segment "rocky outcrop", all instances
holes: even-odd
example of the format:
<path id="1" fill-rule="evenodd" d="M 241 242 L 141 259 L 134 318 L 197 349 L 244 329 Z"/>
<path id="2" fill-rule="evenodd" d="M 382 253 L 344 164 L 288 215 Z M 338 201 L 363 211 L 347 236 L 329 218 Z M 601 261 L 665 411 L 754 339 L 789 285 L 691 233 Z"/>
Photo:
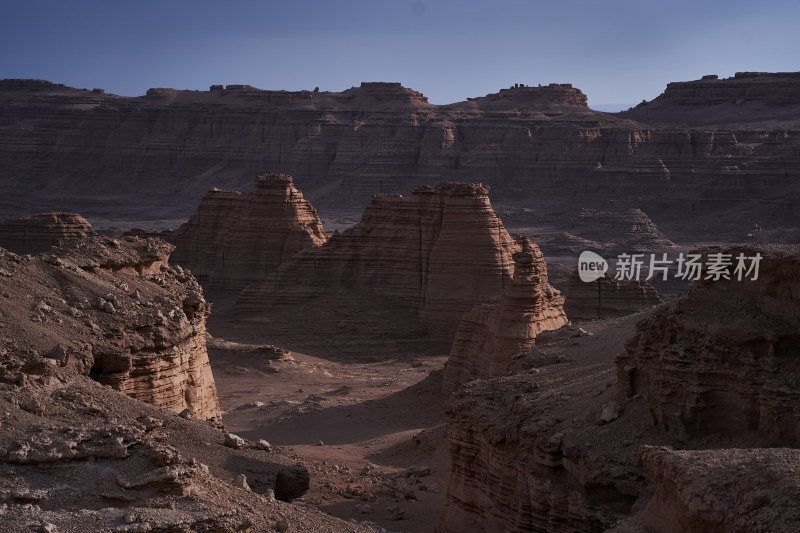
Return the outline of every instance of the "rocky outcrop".
<path id="1" fill-rule="evenodd" d="M 20 336 L 16 347 L 0 342 L 0 475 L 4 481 L 0 495 L 0 528 L 5 532 L 38 531 L 93 531 L 138 532 L 213 531 L 223 533 L 252 533 L 275 531 L 368 533 L 371 529 L 339 520 L 308 508 L 275 500 L 299 498 L 308 488 L 308 470 L 278 448 L 267 448 L 241 438 L 241 448 L 228 447 L 223 433 L 213 426 L 130 398 L 75 371 L 70 364 L 63 366 L 31 350 L 28 337 Z M 23 277 L 32 265 L 17 264 L 16 276 Z M 3 251 L 3 268 L 7 258 Z"/>
<path id="2" fill-rule="evenodd" d="M 78 214 L 58 212 L 49 212 L 38 215 L 25 217 L 0 222 L 0 247 L 18 254 L 35 254 L 46 251 L 53 247 L 73 244 L 87 236 L 96 235 L 88 221 Z"/>
<path id="3" fill-rule="evenodd" d="M 172 262 L 190 269 L 206 290 L 212 293 L 224 292 L 235 295 L 252 282 L 262 281 L 274 270 L 298 251 L 323 244 L 328 237 L 314 208 L 293 185 L 292 177 L 280 174 L 267 174 L 256 177 L 254 191 L 250 193 L 214 190 L 206 194 L 194 215 L 174 233 L 168 232 L 164 236 L 175 245 Z"/>
<path id="4" fill-rule="evenodd" d="M 567 289 L 564 306 L 564 310 L 569 320 L 592 320 L 623 316 L 639 312 L 662 303 L 655 288 L 649 282 L 642 280 L 632 280 L 621 282 L 614 279 L 607 273 L 603 277 L 591 282 L 582 281 L 576 269 L 571 275 Z"/>
<path id="5" fill-rule="evenodd" d="M 577 337 L 578 329 L 571 330 L 558 341 L 543 340 L 532 348 L 538 355 L 529 359 L 527 369 L 493 379 L 471 381 L 452 394 L 445 406 L 451 467 L 446 499 L 436 533 L 467 533 L 531 531 L 553 533 L 605 531 L 647 501 L 647 481 L 636 454 L 635 442 L 664 443 L 656 428 L 648 427 L 646 409 L 619 406 L 613 387 L 613 355 L 619 340 L 619 329 L 613 328 L 593 336 Z M 634 320 L 626 319 L 624 330 L 632 330 Z"/>
<path id="6" fill-rule="evenodd" d="M 671 532 L 704 533 L 710 531 L 794 531 L 800 523 L 800 513 L 795 503 L 800 495 L 800 484 L 794 474 L 800 466 L 800 450 L 780 448 L 703 450 L 675 450 L 665 447 L 644 447 L 641 454 L 649 472 L 656 485 L 655 495 L 643 511 L 612 530 L 616 533 Z"/>
<path id="7" fill-rule="evenodd" d="M 790 178 L 800 169 L 800 115 L 794 106 L 732 106 L 672 106 L 656 121 L 653 114 L 610 115 L 588 109 L 581 91 L 562 85 L 506 89 L 499 93 L 445 106 L 432 105 L 416 92 L 393 84 L 366 84 L 338 93 L 322 91 L 269 91 L 238 85 L 206 91 L 152 90 L 147 97 L 129 98 L 35 81 L 7 80 L 0 83 L 0 175 L 4 175 L 0 197 L 0 216 L 16 216 L 55 208 L 76 210 L 93 219 L 172 220 L 188 217 L 211 186 L 246 191 L 252 176 L 267 169 L 289 174 L 318 208 L 363 207 L 375 191 L 409 192 L 422 175 L 427 182 L 479 180 L 493 187 L 495 203 L 524 200 L 527 207 L 554 215 L 576 205 L 605 210 L 614 201 L 619 209 L 641 208 L 669 234 L 680 230 L 696 239 L 731 232 L 743 238 L 755 222 L 766 228 L 793 226 L 798 183 Z M 739 78 L 724 82 L 778 97 L 772 77 Z M 686 121 L 701 112 L 711 113 L 700 122 Z M 793 87 L 800 86 L 795 76 L 782 78 Z M 684 116 L 675 108 L 691 108 Z M 736 211 L 736 221 L 725 215 Z"/>
<path id="8" fill-rule="evenodd" d="M 156 239 L 89 237 L 70 247 L 62 247 L 32 258 L 0 250 L 0 321 L 3 325 L 0 342 L 7 349 L 22 350 L 42 356 L 61 366 L 66 366 L 130 396 L 176 412 L 186 409 L 196 419 L 220 421 L 220 410 L 206 350 L 205 325 L 210 309 L 196 280 L 177 266 L 172 268 L 167 261 L 173 246 Z"/>
<path id="9" fill-rule="evenodd" d="M 734 263 L 728 273 L 733 280 L 698 280 L 687 295 L 657 308 L 650 317 L 638 323 L 624 354 L 615 358 L 637 317 L 612 318 L 614 326 L 569 336 L 570 328 L 541 335 L 535 346 L 525 349 L 512 366 L 516 371 L 497 379 L 471 381 L 455 392 L 446 406 L 451 468 L 446 504 L 436 532 L 535 531 L 679 531 L 796 531 L 800 517 L 784 509 L 796 495 L 795 450 L 765 448 L 772 446 L 798 446 L 798 417 L 797 371 L 791 356 L 796 353 L 800 317 L 798 280 L 800 247 L 761 247 L 708 248 L 699 251 L 703 264 L 719 254 L 730 254 Z M 746 258 L 762 255 L 757 280 L 752 272 L 739 282 L 735 269 L 739 253 Z M 665 446 L 695 449 L 673 451 Z"/>
<path id="10" fill-rule="evenodd" d="M 480 302 L 497 301 L 510 281 L 512 270 L 512 254 L 518 248 L 492 209 L 488 196 L 488 187 L 481 184 L 447 183 L 417 188 L 409 199 L 398 195 L 375 195 L 356 226 L 341 233 L 335 233 L 325 245 L 301 251 L 277 269 L 268 281 L 253 284 L 242 292 L 237 303 L 237 311 L 246 314 L 258 313 L 269 307 L 305 305 L 318 306 L 319 302 L 330 302 L 341 308 L 349 302 L 364 309 L 371 300 L 384 299 L 391 308 L 411 310 L 432 330 L 444 336 L 452 335 L 463 312 Z"/>
<path id="11" fill-rule="evenodd" d="M 627 343 L 625 352 L 616 361 L 621 392 L 629 398 L 639 394 L 646 401 L 659 428 L 684 440 L 705 434 L 735 435 L 755 433 L 781 445 L 800 446 L 800 423 L 796 414 L 800 408 L 800 393 L 795 385 L 797 377 L 792 357 L 800 348 L 800 276 L 800 250 L 796 247 L 743 247 L 707 249 L 700 251 L 706 259 L 712 254 L 731 254 L 733 265 L 729 270 L 730 279 L 696 281 L 685 296 L 666 306 L 659 308 L 654 315 L 639 325 L 636 336 Z M 745 277 L 740 282 L 734 272 L 740 253 L 745 257 L 762 256 L 756 281 Z"/>
<path id="12" fill-rule="evenodd" d="M 567 319 L 562 308 L 563 302 L 559 292 L 548 283 L 546 264 L 540 249 L 526 236 L 521 236 L 516 241 L 521 250 L 513 254 L 515 268 L 514 275 L 500 302 L 494 305 L 481 305 L 465 313 L 459 326 L 443 376 L 443 391 L 449 393 L 468 380 L 494 377 L 506 373 L 512 356 L 524 348 L 534 345 L 537 335 L 543 331 L 557 329 L 566 324 Z"/>

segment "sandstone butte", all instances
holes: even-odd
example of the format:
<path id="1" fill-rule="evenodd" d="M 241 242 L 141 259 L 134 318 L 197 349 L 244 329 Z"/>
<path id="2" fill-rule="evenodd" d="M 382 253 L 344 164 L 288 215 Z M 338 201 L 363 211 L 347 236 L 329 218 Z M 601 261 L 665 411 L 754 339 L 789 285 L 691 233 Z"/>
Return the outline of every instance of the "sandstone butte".
<path id="1" fill-rule="evenodd" d="M 293 185 L 292 176 L 278 174 L 264 174 L 256 177 L 254 191 L 249 193 L 214 189 L 205 195 L 191 218 L 174 232 L 165 232 L 163 236 L 176 246 L 170 260 L 190 270 L 210 295 L 225 294 L 237 294 L 251 283 L 262 281 L 276 268 L 302 249 L 318 246 L 326 242 L 328 237 L 314 208 Z"/>
<path id="2" fill-rule="evenodd" d="M 559 292 L 550 285 L 548 281 L 546 265 L 541 250 L 524 235 L 515 240 L 520 249 L 513 254 L 515 268 L 513 278 L 499 302 L 493 305 L 486 304 L 474 307 L 464 314 L 456 334 L 443 376 L 443 391 L 448 394 L 468 380 L 495 377 L 506 373 L 512 356 L 524 348 L 535 344 L 536 337 L 542 331 L 558 329 L 568 322 L 562 308 L 563 302 Z"/>
<path id="3" fill-rule="evenodd" d="M 517 246 L 491 207 L 487 185 L 446 182 L 434 187 L 426 186 L 415 189 L 411 197 L 383 194 L 374 195 L 357 226 L 340 233 L 336 232 L 323 246 L 303 249 L 275 270 L 268 280 L 250 285 L 239 296 L 236 307 L 238 313 L 252 314 L 280 306 L 312 305 L 316 308 L 329 304 L 341 311 L 346 305 L 365 310 L 372 302 L 383 302 L 380 306 L 412 311 L 433 334 L 451 339 L 462 313 L 477 303 L 497 301 L 511 281 L 513 258 Z"/>
<path id="4" fill-rule="evenodd" d="M 22 256 L 0 249 L 0 316 L 3 322 L 0 338 L 4 351 L 25 350 L 64 366 L 134 398 L 177 412 L 188 409 L 193 417 L 203 420 L 221 421 L 218 399 L 206 349 L 205 325 L 210 309 L 196 280 L 179 267 L 170 267 L 168 260 L 173 247 L 158 239 L 114 238 L 91 235 L 72 245 L 56 248 L 37 256 Z"/>
<path id="5" fill-rule="evenodd" d="M 453 394 L 446 406 L 451 467 L 447 498 L 436 532 L 499 531 L 613 531 L 619 533 L 654 531 L 795 531 L 799 519 L 792 500 L 800 491 L 796 475 L 800 460 L 796 448 L 800 441 L 798 371 L 792 356 L 797 353 L 800 324 L 800 246 L 761 246 L 703 249 L 701 253 L 762 254 L 758 281 L 721 280 L 696 283 L 687 294 L 662 306 L 634 327 L 638 316 L 614 319 L 617 326 L 598 330 L 592 336 L 565 338 L 565 344 L 538 344 L 528 367 L 495 379 L 473 381 Z M 634 331 L 622 354 L 615 359 L 619 332 Z"/>
<path id="6" fill-rule="evenodd" d="M 570 320 L 592 320 L 623 316 L 636 313 L 662 303 L 655 288 L 648 282 L 644 280 L 632 280 L 625 282 L 616 281 L 607 272 L 604 277 L 590 282 L 583 282 L 580 278 L 577 270 L 574 270 L 567 286 L 564 310 Z"/>
<path id="7" fill-rule="evenodd" d="M 342 92 L 263 90 L 244 85 L 215 86 L 210 92 L 153 88 L 141 97 L 132 98 L 73 88 L 39 80 L 0 80 L 0 173 L 4 178 L 0 192 L 2 218 L 55 208 L 75 210 L 90 218 L 126 212 L 135 221 L 188 217 L 210 187 L 245 190 L 252 176 L 266 168 L 293 175 L 298 185 L 318 207 L 364 206 L 374 191 L 410 191 L 421 175 L 429 182 L 479 180 L 492 187 L 495 203 L 523 201 L 539 211 L 560 212 L 566 205 L 605 209 L 614 201 L 618 209 L 643 209 L 666 234 L 685 233 L 697 239 L 726 232 L 745 235 L 755 222 L 764 227 L 792 227 L 800 202 L 800 184 L 792 178 L 800 167 L 800 73 L 742 73 L 726 79 L 711 78 L 669 84 L 661 97 L 618 115 L 589 110 L 584 93 L 566 84 L 504 89 L 497 93 L 447 105 L 432 105 L 419 92 L 391 83 L 365 83 Z"/>
<path id="8" fill-rule="evenodd" d="M 48 212 L 42 214 L 4 221 L 0 223 L 0 247 L 18 254 L 34 254 L 43 252 L 58 246 L 75 244 L 84 237 L 96 235 L 89 222 L 80 215 L 72 213 L 56 212 Z"/>

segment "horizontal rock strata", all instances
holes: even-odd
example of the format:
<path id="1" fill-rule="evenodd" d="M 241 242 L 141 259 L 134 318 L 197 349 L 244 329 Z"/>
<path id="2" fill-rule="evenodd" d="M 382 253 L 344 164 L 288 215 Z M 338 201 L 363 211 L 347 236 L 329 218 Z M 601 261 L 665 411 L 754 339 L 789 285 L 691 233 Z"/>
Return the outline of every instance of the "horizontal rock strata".
<path id="1" fill-rule="evenodd" d="M 796 451 L 772 446 L 798 446 L 796 367 L 792 363 L 800 327 L 798 246 L 761 247 L 706 248 L 699 252 L 705 261 L 714 254 L 762 256 L 757 280 L 728 280 L 696 282 L 687 295 L 661 306 L 636 325 L 635 336 L 625 344 L 625 354 L 615 357 L 628 333 L 619 331 L 620 326 L 632 329 L 636 316 L 613 319 L 613 325 L 591 333 L 570 327 L 540 336 L 540 342 L 524 350 L 512 365 L 515 371 L 498 379 L 470 381 L 452 395 L 446 407 L 451 463 L 447 500 L 436 532 L 523 531 L 559 532 L 564 531 L 792 531 L 800 527 L 800 517 L 788 507 L 797 490 L 795 471 Z"/>
<path id="2" fill-rule="evenodd" d="M 293 185 L 291 176 L 276 174 L 267 174 L 256 177 L 254 191 L 249 193 L 214 190 L 207 193 L 190 219 L 174 232 L 165 233 L 165 237 L 176 246 L 171 261 L 190 269 L 208 292 L 236 294 L 251 283 L 266 279 L 268 274 L 300 250 L 324 244 L 328 237 L 314 208 Z"/>
<path id="3" fill-rule="evenodd" d="M 540 250 L 524 235 L 516 240 L 521 250 L 513 254 L 515 266 L 514 276 L 500 301 L 493 305 L 481 305 L 465 313 L 459 326 L 443 376 L 443 390 L 448 393 L 470 379 L 495 377 L 506 373 L 512 356 L 524 348 L 535 344 L 536 337 L 542 331 L 558 329 L 567 322 L 560 293 L 548 283 L 546 264 Z"/>
<path id="4" fill-rule="evenodd" d="M 433 183 L 450 180 L 481 181 L 493 187 L 496 202 L 522 199 L 538 210 L 562 212 L 565 205 L 605 208 L 612 200 L 619 209 L 642 208 L 670 234 L 677 228 L 690 234 L 732 232 L 743 237 L 755 222 L 766 228 L 792 226 L 799 196 L 795 179 L 799 165 L 798 106 L 766 105 L 791 101 L 800 86 L 800 79 L 795 75 L 738 76 L 728 80 L 702 80 L 668 88 L 669 100 L 709 104 L 744 97 L 744 104 L 670 105 L 659 115 L 656 102 L 624 115 L 611 115 L 587 109 L 583 93 L 565 85 L 507 88 L 496 94 L 444 106 L 430 105 L 420 93 L 395 84 L 365 84 L 342 92 L 262 90 L 242 85 L 205 91 L 154 89 L 143 97 L 131 98 L 66 87 L 38 80 L 0 80 L 0 172 L 4 177 L 0 198 L 0 215 L 15 216 L 54 208 L 71 209 L 93 217 L 158 220 L 188 217 L 211 186 L 242 190 L 249 186 L 250 177 L 267 169 L 289 174 L 318 207 L 362 207 L 376 191 L 410 191 L 420 176 Z M 727 214 L 739 213 L 734 222 Z"/>
<path id="5" fill-rule="evenodd" d="M 34 254 L 46 251 L 54 247 L 73 244 L 84 237 L 96 235 L 88 221 L 78 214 L 58 212 L 49 212 L 38 215 L 25 217 L 0 222 L 0 247 L 19 254 Z"/>
<path id="6" fill-rule="evenodd" d="M 179 267 L 171 267 L 168 262 L 172 246 L 157 239 L 89 237 L 70 247 L 62 247 L 32 259 L 0 250 L 0 320 L 3 324 L 0 343 L 9 348 L 30 350 L 60 365 L 70 367 L 132 397 L 178 412 L 187 408 L 194 418 L 220 420 L 220 410 L 206 350 L 205 325 L 210 309 L 196 280 Z"/>
<path id="7" fill-rule="evenodd" d="M 301 251 L 277 269 L 268 281 L 253 284 L 241 293 L 237 303 L 237 311 L 246 314 L 258 314 L 267 308 L 282 305 L 315 305 L 320 301 L 340 302 L 355 300 L 354 305 L 367 307 L 370 302 L 385 299 L 386 305 L 413 311 L 433 331 L 444 336 L 452 335 L 463 312 L 478 303 L 497 301 L 510 281 L 513 261 L 511 257 L 517 246 L 493 211 L 488 196 L 488 188 L 480 184 L 444 183 L 434 187 L 417 188 L 410 198 L 397 195 L 375 195 L 356 226 L 341 233 L 335 233 L 325 245 Z"/>

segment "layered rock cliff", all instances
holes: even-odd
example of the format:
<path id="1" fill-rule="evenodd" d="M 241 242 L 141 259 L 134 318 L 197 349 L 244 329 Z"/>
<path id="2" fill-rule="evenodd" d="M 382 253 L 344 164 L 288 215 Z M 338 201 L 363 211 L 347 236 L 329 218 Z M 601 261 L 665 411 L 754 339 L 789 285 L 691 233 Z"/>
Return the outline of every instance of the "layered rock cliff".
<path id="1" fill-rule="evenodd" d="M 351 304 L 365 309 L 370 301 L 384 298 L 390 308 L 413 311 L 432 332 L 445 336 L 452 335 L 463 312 L 478 303 L 498 300 L 511 279 L 514 252 L 517 246 L 493 211 L 488 196 L 488 187 L 481 184 L 443 183 L 435 187 L 426 186 L 416 189 L 408 199 L 398 195 L 375 195 L 356 226 L 341 233 L 335 233 L 325 245 L 300 251 L 293 258 L 281 265 L 267 281 L 252 284 L 240 294 L 236 308 L 239 313 L 256 314 L 277 306 L 316 305 L 327 301 L 341 307 Z"/>
<path id="2" fill-rule="evenodd" d="M 21 350 L 42 356 L 61 366 L 66 366 L 130 396 L 178 412 L 188 409 L 192 417 L 220 421 L 220 410 L 206 350 L 205 325 L 210 309 L 196 280 L 180 268 L 168 265 L 172 245 L 156 239 L 145 240 L 132 237 L 123 239 L 96 236 L 85 238 L 73 246 L 58 248 L 39 256 L 18 256 L 0 248 L 0 320 L 3 324 L 0 342 L 7 349 Z"/>
<path id="3" fill-rule="evenodd" d="M 719 253 L 730 254 L 733 264 L 729 270 L 730 279 L 696 281 L 685 297 L 658 310 L 653 316 L 639 325 L 636 336 L 627 343 L 625 352 L 616 361 L 621 391 L 628 397 L 641 396 L 647 403 L 658 426 L 684 440 L 710 433 L 732 435 L 754 432 L 782 445 L 800 446 L 800 423 L 796 415 L 800 407 L 800 394 L 795 385 L 797 378 L 793 358 L 800 348 L 800 249 L 788 247 L 703 249 L 703 257 Z M 739 254 L 747 258 L 761 256 L 756 280 L 752 280 L 753 273 L 740 281 L 734 272 Z"/>
<path id="4" fill-rule="evenodd" d="M 661 116 L 639 112 L 616 116 L 589 110 L 581 92 L 565 86 L 520 87 L 446 106 L 434 106 L 414 91 L 392 84 L 366 84 L 340 93 L 305 91 L 267 91 L 245 86 L 216 87 L 210 91 L 151 90 L 144 97 L 128 98 L 33 80 L 3 80 L 0 86 L 0 172 L 4 177 L 0 198 L 0 215 L 15 216 L 52 208 L 73 209 L 91 217 L 142 220 L 187 218 L 203 194 L 213 186 L 243 190 L 252 176 L 268 169 L 293 175 L 299 187 L 320 207 L 363 206 L 374 192 L 409 191 L 420 176 L 431 182 L 480 180 L 494 187 L 496 201 L 525 201 L 528 208 L 560 213 L 565 206 L 604 207 L 613 199 L 620 209 L 642 208 L 668 233 L 676 230 L 714 235 L 724 231 L 745 235 L 754 222 L 764 227 L 786 226 L 799 201 L 795 174 L 800 165 L 797 109 L 792 106 L 737 106 L 734 115 L 717 105 L 703 107 L 710 115 L 698 123 L 687 122 L 674 105 Z M 724 82 L 750 93 L 775 94 L 774 77 L 739 78 Z M 795 76 L 782 78 L 790 95 L 800 83 Z M 736 211 L 736 221 L 725 216 Z"/>
<path id="5" fill-rule="evenodd" d="M 449 393 L 468 380 L 495 377 L 507 372 L 511 357 L 522 349 L 535 344 L 535 339 L 540 332 L 557 329 L 567 322 L 560 293 L 548 283 L 546 265 L 540 249 L 526 236 L 521 236 L 517 240 L 520 250 L 513 254 L 515 268 L 513 279 L 506 289 L 501 300 L 497 304 L 477 306 L 465 313 L 458 328 L 443 377 L 443 391 Z"/>
<path id="6" fill-rule="evenodd" d="M 559 341 L 543 340 L 533 348 L 538 353 L 528 361 L 528 368 L 498 378 L 471 381 L 453 393 L 445 406 L 451 467 L 446 499 L 436 533 L 541 532 L 604 532 L 647 501 L 647 480 L 636 454 L 636 442 L 666 443 L 655 428 L 648 427 L 646 410 L 636 408 L 621 410 L 612 384 L 614 379 L 613 354 L 619 343 L 620 328 L 610 328 L 591 336 L 580 337 L 569 334 Z M 624 333 L 633 329 L 633 319 L 618 324 Z"/>
<path id="7" fill-rule="evenodd" d="M 54 212 L 47 213 L 0 222 L 0 247 L 18 254 L 34 254 L 46 251 L 53 247 L 73 244 L 87 236 L 96 235 L 89 222 L 80 215 L 72 213 Z"/>
<path id="8" fill-rule="evenodd" d="M 576 269 L 570 277 L 564 305 L 564 310 L 570 320 L 587 320 L 602 319 L 627 315 L 639 312 L 662 303 L 655 288 L 648 282 L 644 280 L 616 281 L 607 272 L 604 277 L 590 282 L 582 281 Z"/>
<path id="9" fill-rule="evenodd" d="M 797 488 L 793 473 L 797 450 L 763 449 L 775 446 L 798 447 L 798 373 L 791 356 L 796 353 L 800 318 L 798 277 L 800 250 L 796 246 L 707 248 L 700 251 L 704 262 L 718 253 L 731 255 L 730 280 L 700 280 L 677 302 L 663 305 L 636 326 L 634 337 L 625 344 L 625 353 L 615 358 L 637 317 L 612 318 L 610 325 L 590 331 L 543 334 L 535 346 L 526 350 L 514 373 L 496 379 L 472 381 L 454 393 L 446 407 L 451 461 L 451 473 L 446 504 L 437 529 L 439 533 L 479 531 L 637 531 L 792 531 L 800 527 L 798 515 L 786 508 Z M 752 271 L 739 282 L 735 269 L 738 255 L 762 257 L 757 277 Z"/>
<path id="10" fill-rule="evenodd" d="M 263 280 L 276 268 L 300 250 L 324 244 L 328 239 L 315 209 L 293 185 L 292 176 L 278 174 L 267 174 L 256 177 L 254 191 L 250 193 L 214 190 L 207 193 L 190 219 L 173 233 L 168 231 L 163 236 L 176 246 L 171 258 L 172 262 L 190 269 L 206 290 L 212 293 L 221 292 L 236 294 L 251 283 Z"/>

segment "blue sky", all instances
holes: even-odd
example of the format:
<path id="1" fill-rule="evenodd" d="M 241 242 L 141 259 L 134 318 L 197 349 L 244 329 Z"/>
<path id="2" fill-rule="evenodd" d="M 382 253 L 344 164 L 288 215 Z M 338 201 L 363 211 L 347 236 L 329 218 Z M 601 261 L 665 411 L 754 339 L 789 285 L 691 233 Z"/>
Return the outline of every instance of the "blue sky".
<path id="1" fill-rule="evenodd" d="M 206 90 L 210 84 L 248 83 L 264 89 L 319 89 L 339 91 L 366 81 L 398 81 L 427 95 L 432 103 L 443 104 L 489 93 L 517 82 L 528 84 L 569 82 L 585 91 L 592 106 L 613 103 L 631 104 L 657 96 L 669 81 L 690 80 L 712 73 L 727 77 L 744 70 L 800 71 L 800 3 L 795 0 L 747 1 L 626 0 L 547 2 L 532 0 L 463 1 L 450 0 L 208 1 L 203 0 L 73 1 L 3 0 L 0 10 L 0 78 L 41 78 L 78 87 L 99 87 L 121 95 L 142 95 L 150 86 Z"/>

